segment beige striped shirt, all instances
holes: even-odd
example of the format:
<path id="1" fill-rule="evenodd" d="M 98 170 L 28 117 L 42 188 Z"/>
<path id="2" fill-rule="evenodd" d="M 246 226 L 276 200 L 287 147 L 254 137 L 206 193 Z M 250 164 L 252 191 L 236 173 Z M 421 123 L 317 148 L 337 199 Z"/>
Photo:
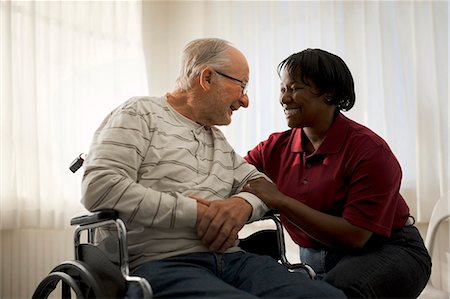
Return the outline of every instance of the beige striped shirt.
<path id="1" fill-rule="evenodd" d="M 234 151 L 218 128 L 202 126 L 181 115 L 168 105 L 166 98 L 136 97 L 130 99 L 112 112 L 102 123 L 95 133 L 90 150 L 85 163 L 85 171 L 82 183 L 82 202 L 88 210 L 116 209 L 127 225 L 130 260 L 132 268 L 145 261 L 188 253 L 208 251 L 197 237 L 195 227 L 197 214 L 195 197 L 216 200 L 238 195 L 248 201 L 254 207 L 250 221 L 258 219 L 267 211 L 267 207 L 253 194 L 240 191 L 248 180 L 264 176 Z M 240 250 L 234 247 L 230 251 Z"/>

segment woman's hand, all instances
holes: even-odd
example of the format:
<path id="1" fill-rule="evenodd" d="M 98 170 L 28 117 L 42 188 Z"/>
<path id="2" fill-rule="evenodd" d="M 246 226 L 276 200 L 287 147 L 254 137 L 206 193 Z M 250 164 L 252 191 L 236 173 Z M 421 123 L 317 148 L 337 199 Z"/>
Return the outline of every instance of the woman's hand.
<path id="1" fill-rule="evenodd" d="M 275 184 L 261 177 L 250 181 L 245 185 L 242 191 L 244 191 L 252 193 L 261 199 L 269 208 L 274 209 L 278 209 L 278 204 L 283 197 L 283 194 L 280 192 Z"/>

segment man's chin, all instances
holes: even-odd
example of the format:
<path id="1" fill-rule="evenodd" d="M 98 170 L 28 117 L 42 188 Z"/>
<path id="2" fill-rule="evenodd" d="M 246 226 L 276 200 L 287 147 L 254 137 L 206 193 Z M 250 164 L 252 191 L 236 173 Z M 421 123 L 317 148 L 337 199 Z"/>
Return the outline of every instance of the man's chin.
<path id="1" fill-rule="evenodd" d="M 219 122 L 215 125 L 220 126 L 225 126 L 230 124 L 231 122 L 231 118 L 227 118 L 229 119 L 223 119 L 219 124 Z"/>

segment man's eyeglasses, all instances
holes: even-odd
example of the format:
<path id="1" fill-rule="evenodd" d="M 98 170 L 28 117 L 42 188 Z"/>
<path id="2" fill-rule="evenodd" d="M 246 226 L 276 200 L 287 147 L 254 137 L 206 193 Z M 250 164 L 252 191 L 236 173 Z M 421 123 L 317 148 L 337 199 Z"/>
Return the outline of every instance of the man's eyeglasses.
<path id="1" fill-rule="evenodd" d="M 242 95 L 246 95 L 247 93 L 248 86 L 248 82 L 245 82 L 243 81 L 228 75 L 224 73 L 220 72 L 216 70 L 215 72 L 220 75 L 228 79 L 238 82 L 242 88 Z"/>

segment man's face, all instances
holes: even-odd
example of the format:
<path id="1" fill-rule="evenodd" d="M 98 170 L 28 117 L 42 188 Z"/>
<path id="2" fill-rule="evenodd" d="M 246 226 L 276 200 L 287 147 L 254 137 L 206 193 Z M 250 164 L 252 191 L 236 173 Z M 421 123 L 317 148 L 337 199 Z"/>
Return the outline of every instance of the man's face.
<path id="1" fill-rule="evenodd" d="M 209 103 L 209 110 L 211 119 L 213 120 L 215 125 L 227 125 L 231 123 L 232 115 L 234 111 L 238 110 L 241 106 L 245 108 L 248 107 L 249 101 L 247 94 L 242 94 L 243 90 L 241 86 L 235 83 L 231 82 L 225 82 L 229 80 L 223 79 L 216 84 L 220 84 L 217 89 L 214 96 L 210 98 Z"/>
<path id="2" fill-rule="evenodd" d="M 232 48 L 230 51 L 231 62 L 229 66 L 219 70 L 213 70 L 212 76 L 213 88 L 210 94 L 204 102 L 204 107 L 205 118 L 207 119 L 208 125 L 226 125 L 230 124 L 233 112 L 239 109 L 241 106 L 245 108 L 249 106 L 249 99 L 244 88 L 249 78 L 249 71 L 248 64 L 242 53 Z"/>

